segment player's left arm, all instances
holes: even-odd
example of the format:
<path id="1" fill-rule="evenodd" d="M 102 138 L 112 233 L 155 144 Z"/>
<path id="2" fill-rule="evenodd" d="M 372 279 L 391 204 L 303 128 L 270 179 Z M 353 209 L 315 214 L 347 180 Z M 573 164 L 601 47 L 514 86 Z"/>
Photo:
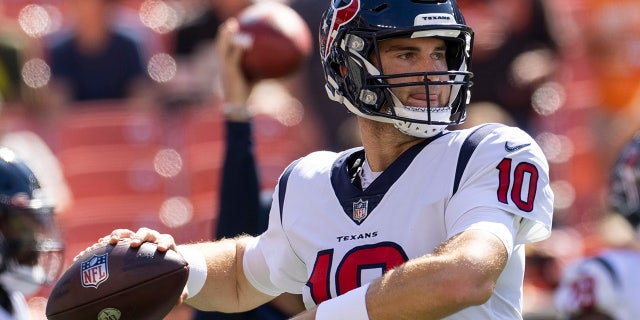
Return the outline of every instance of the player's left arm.
<path id="1" fill-rule="evenodd" d="M 436 249 L 434 253 L 411 260 L 387 273 L 381 278 L 370 284 L 365 296 L 367 314 L 370 320 L 401 319 L 440 319 L 471 306 L 483 304 L 491 297 L 497 280 L 505 266 L 508 258 L 508 253 L 501 239 L 491 232 L 473 229 L 465 231 L 451 238 Z M 315 319 L 317 308 L 293 318 L 297 320 L 308 319 Z M 336 302 L 342 298 L 338 296 Z"/>

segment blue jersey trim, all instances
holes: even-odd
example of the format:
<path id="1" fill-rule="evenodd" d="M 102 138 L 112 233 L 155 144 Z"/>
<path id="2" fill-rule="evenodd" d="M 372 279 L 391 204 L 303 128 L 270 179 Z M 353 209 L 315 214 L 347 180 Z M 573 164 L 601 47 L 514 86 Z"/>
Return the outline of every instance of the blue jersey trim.
<path id="1" fill-rule="evenodd" d="M 502 124 L 487 124 L 478 128 L 474 131 L 466 138 L 461 147 L 457 163 L 453 189 L 452 196 L 457 192 L 462 176 L 469 161 L 472 155 L 479 144 L 485 137 L 498 127 L 503 126 Z"/>
<path id="2" fill-rule="evenodd" d="M 297 164 L 301 159 L 297 159 L 288 166 L 283 173 L 279 179 L 278 186 L 278 191 L 280 220 L 282 224 L 283 218 L 283 208 L 288 180 L 291 173 Z"/>

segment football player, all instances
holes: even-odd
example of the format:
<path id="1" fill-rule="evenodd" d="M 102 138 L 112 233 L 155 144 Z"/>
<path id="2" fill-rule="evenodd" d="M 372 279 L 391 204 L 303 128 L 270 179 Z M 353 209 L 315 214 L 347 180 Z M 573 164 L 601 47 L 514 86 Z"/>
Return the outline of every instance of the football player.
<path id="1" fill-rule="evenodd" d="M 640 306 L 637 302 L 637 298 L 640 293 L 640 277 L 636 274 L 640 264 L 640 213 L 640 134 L 637 134 L 622 150 L 611 172 L 609 190 L 610 215 L 606 216 L 602 226 L 615 226 L 604 229 L 615 233 L 617 240 L 596 256 L 584 258 L 567 267 L 563 272 L 562 278 L 555 295 L 556 306 L 563 319 L 580 320 L 631 320 L 640 318 Z"/>
<path id="2" fill-rule="evenodd" d="M 522 288 L 525 244 L 547 238 L 551 231 L 553 194 L 549 185 L 548 164 L 538 144 L 521 129 L 491 124 L 450 132 L 446 126 L 463 122 L 471 88 L 470 64 L 474 36 L 454 0 L 331 0 L 320 25 L 320 47 L 329 98 L 342 103 L 357 118 L 363 146 L 341 152 L 318 151 L 292 162 L 281 176 L 273 196 L 268 229 L 258 237 L 245 236 L 213 242 L 176 246 L 172 236 L 144 228 L 137 231 L 118 229 L 101 240 L 113 243 L 126 236 L 134 247 L 145 241 L 157 242 L 159 249 L 177 248 L 190 264 L 186 303 L 199 309 L 233 312 L 254 308 L 285 292 L 302 294 L 307 310 L 294 319 L 522 319 Z"/>
<path id="3" fill-rule="evenodd" d="M 30 320 L 30 313 L 24 298 L 35 293 L 45 284 L 52 283 L 57 279 L 63 263 L 63 243 L 59 236 L 58 230 L 54 220 L 54 213 L 52 205 L 45 195 L 32 171 L 8 148 L 0 147 L 0 319 L 15 320 Z"/>

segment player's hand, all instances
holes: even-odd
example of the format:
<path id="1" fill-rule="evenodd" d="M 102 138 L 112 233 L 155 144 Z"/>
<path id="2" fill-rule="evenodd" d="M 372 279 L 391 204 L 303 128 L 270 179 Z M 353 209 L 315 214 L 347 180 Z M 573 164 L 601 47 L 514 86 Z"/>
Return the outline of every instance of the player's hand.
<path id="1" fill-rule="evenodd" d="M 147 242 L 156 243 L 158 251 L 165 251 L 169 249 L 176 250 L 176 244 L 174 238 L 169 234 L 162 234 L 158 231 L 143 227 L 136 232 L 128 229 L 116 229 L 109 235 L 100 239 L 99 242 L 105 241 L 109 244 L 115 245 L 121 240 L 130 240 L 130 247 L 139 247 L 142 243 Z"/>
<path id="2" fill-rule="evenodd" d="M 176 250 L 176 244 L 174 238 L 169 234 L 162 234 L 158 231 L 142 227 L 137 232 L 127 229 L 117 229 L 113 231 L 108 235 L 98 239 L 98 241 L 81 252 L 74 257 L 73 261 L 75 261 L 85 253 L 93 250 L 99 247 L 107 245 L 115 245 L 120 241 L 128 241 L 131 247 L 139 247 L 142 243 L 147 242 L 156 243 L 158 251 Z"/>
<path id="3" fill-rule="evenodd" d="M 217 53 L 220 60 L 222 71 L 221 76 L 223 80 L 222 83 L 224 98 L 226 102 L 239 106 L 245 105 L 248 97 L 252 89 L 253 84 L 248 81 L 242 72 L 241 63 L 242 57 L 245 49 L 250 45 L 240 32 L 238 21 L 234 18 L 230 18 L 219 27 L 216 42 Z"/>

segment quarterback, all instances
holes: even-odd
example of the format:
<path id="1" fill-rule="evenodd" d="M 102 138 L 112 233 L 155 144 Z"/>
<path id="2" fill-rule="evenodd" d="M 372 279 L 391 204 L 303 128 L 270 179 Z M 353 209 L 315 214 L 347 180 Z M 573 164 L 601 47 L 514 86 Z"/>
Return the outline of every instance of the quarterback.
<path id="1" fill-rule="evenodd" d="M 191 265 L 184 302 L 198 309 L 236 312 L 254 308 L 285 292 L 302 294 L 307 310 L 293 319 L 492 319 L 522 319 L 522 284 L 524 273 L 524 245 L 547 238 L 551 231 L 553 194 L 549 185 L 548 163 L 536 142 L 522 130 L 495 123 L 457 131 L 448 131 L 447 126 L 464 122 L 472 85 L 470 65 L 474 34 L 466 24 L 455 0 L 331 0 L 320 24 L 321 61 L 325 71 L 327 93 L 357 117 L 363 146 L 341 152 L 319 151 L 292 162 L 282 174 L 274 193 L 268 229 L 261 235 L 177 246 L 171 235 L 144 228 L 137 231 L 118 229 L 100 241 L 115 243 L 122 238 L 132 238 L 132 247 L 146 241 L 157 242 L 159 250 L 177 249 Z"/>

